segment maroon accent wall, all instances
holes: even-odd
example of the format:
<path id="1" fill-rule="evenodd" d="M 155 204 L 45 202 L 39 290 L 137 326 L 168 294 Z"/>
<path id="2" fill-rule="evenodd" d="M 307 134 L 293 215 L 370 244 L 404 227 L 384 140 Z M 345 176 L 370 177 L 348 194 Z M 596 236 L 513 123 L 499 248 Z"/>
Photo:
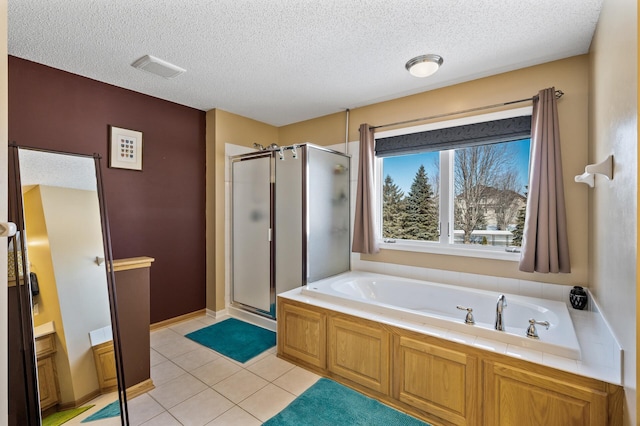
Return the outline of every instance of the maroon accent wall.
<path id="1" fill-rule="evenodd" d="M 148 256 L 155 258 L 151 271 L 150 319 L 153 323 L 205 308 L 205 112 L 86 78 L 15 57 L 9 56 L 9 141 L 19 145 L 86 154 L 99 153 L 102 157 L 102 168 L 114 259 Z M 108 128 L 109 124 L 143 132 L 143 172 L 108 168 Z M 150 79 L 161 78 L 149 75 Z"/>

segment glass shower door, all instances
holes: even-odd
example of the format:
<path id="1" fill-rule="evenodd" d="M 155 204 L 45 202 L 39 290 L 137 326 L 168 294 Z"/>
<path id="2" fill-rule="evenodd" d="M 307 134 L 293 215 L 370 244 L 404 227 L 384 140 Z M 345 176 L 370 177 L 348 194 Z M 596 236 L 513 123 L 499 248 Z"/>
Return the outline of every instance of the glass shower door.
<path id="1" fill-rule="evenodd" d="M 347 271 L 350 267 L 350 251 L 349 194 L 349 158 L 334 152 L 310 146 L 307 153 L 308 168 L 307 173 L 307 205 L 308 235 L 306 264 L 307 268 L 307 281 L 311 282 Z"/>
<path id="2" fill-rule="evenodd" d="M 232 161 L 232 247 L 232 301 L 256 309 L 272 316 L 271 241 L 272 223 L 271 200 L 271 154 L 264 154 Z"/>

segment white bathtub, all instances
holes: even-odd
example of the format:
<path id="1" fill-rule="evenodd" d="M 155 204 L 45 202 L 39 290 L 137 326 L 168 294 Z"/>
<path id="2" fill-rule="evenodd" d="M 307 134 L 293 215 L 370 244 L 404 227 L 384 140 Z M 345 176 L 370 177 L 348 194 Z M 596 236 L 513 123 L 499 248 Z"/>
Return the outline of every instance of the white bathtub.
<path id="1" fill-rule="evenodd" d="M 312 283 L 302 289 L 302 293 L 306 296 L 379 314 L 395 319 L 445 328 L 513 345 L 517 345 L 576 360 L 581 359 L 580 347 L 566 304 L 557 301 L 521 296 L 504 293 L 508 304 L 503 311 L 504 332 L 495 330 L 496 306 L 500 293 L 364 272 L 353 271 Z M 525 337 L 530 318 L 540 321 L 547 321 L 551 324 L 548 330 L 537 324 L 538 340 Z M 464 324 L 466 311 L 456 309 L 459 305 L 473 308 L 474 325 Z"/>

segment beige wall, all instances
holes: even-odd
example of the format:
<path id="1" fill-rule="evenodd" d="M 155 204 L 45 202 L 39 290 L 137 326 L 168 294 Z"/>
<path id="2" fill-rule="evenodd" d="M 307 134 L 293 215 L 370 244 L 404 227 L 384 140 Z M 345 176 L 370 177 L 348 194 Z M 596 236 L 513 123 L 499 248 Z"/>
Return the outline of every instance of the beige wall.
<path id="1" fill-rule="evenodd" d="M 54 272 L 41 197 L 39 185 L 23 194 L 25 221 L 29 223 L 28 239 L 38 243 L 28 246 L 30 271 L 37 274 L 41 294 L 33 297 L 33 303 L 38 305 L 38 315 L 34 315 L 33 320 L 36 327 L 53 320 L 56 327 L 56 333 L 62 349 L 66 348 L 66 342 L 59 304 Z"/>
<path id="2" fill-rule="evenodd" d="M 323 146 L 332 145 L 345 142 L 347 116 L 346 112 L 341 112 L 281 127 L 278 130 L 279 145 L 291 145 L 297 143 L 311 142 L 310 143 Z"/>
<path id="3" fill-rule="evenodd" d="M 207 111 L 206 120 L 206 220 L 207 262 L 206 305 L 207 309 L 215 312 L 225 309 L 225 210 L 225 144 L 229 143 L 242 146 L 252 147 L 254 142 L 266 146 L 272 143 L 278 143 L 278 129 L 273 126 L 233 114 L 219 109 Z"/>
<path id="4" fill-rule="evenodd" d="M 362 255 L 363 260 L 399 264 L 569 285 L 588 285 L 588 186 L 573 182 L 574 175 L 582 174 L 588 161 L 588 132 L 589 56 L 583 55 L 544 64 L 352 110 L 349 115 L 349 141 L 358 140 L 358 129 L 361 122 L 376 125 L 435 115 L 531 97 L 541 89 L 553 86 L 565 92 L 558 104 L 562 146 L 562 150 L 572 269 L 571 274 L 530 274 L 518 272 L 518 262 L 385 250 L 376 255 Z M 215 188 L 215 193 L 207 192 L 207 241 L 214 241 L 212 248 L 209 243 L 207 257 L 207 308 L 218 311 L 224 309 L 224 273 L 225 268 L 224 245 L 224 143 L 251 146 L 254 141 L 266 145 L 275 141 L 281 145 L 308 141 L 323 146 L 345 142 L 346 113 L 342 112 L 277 128 L 219 110 L 207 112 L 207 188 Z"/>
<path id="5" fill-rule="evenodd" d="M 590 190 L 590 221 L 589 232 L 593 242 L 589 249 L 590 271 L 590 287 L 624 349 L 623 381 L 626 397 L 625 424 L 636 424 L 636 328 L 634 318 L 636 318 L 637 258 L 637 191 L 638 187 L 637 164 L 638 160 L 637 141 L 637 55 L 638 51 L 637 28 L 637 4 L 635 0 L 605 0 L 590 52 L 591 85 L 590 98 L 590 141 L 589 160 L 594 163 L 600 161 L 610 154 L 614 154 L 614 177 L 612 182 L 597 176 L 595 188 Z"/>
<path id="6" fill-rule="evenodd" d="M 517 262 L 459 257 L 387 250 L 372 256 L 362 256 L 363 260 L 376 261 L 505 277 L 560 284 L 586 284 L 588 280 L 588 218 L 587 212 L 588 189 L 586 185 L 574 183 L 573 176 L 583 173 L 588 157 L 588 59 L 586 55 L 575 57 L 481 79 L 390 101 L 350 110 L 349 141 L 358 140 L 358 128 L 361 123 L 380 125 L 405 120 L 430 116 L 531 97 L 541 89 L 553 86 L 566 92 L 558 104 L 560 120 L 566 203 L 568 207 L 569 231 L 572 270 L 571 274 L 527 274 L 519 272 Z M 340 113 L 281 127 L 280 132 L 282 144 L 308 140 L 321 145 L 335 144 L 344 141 L 345 125 L 344 113 Z M 519 104 L 514 107 L 524 106 L 528 104 Z"/>

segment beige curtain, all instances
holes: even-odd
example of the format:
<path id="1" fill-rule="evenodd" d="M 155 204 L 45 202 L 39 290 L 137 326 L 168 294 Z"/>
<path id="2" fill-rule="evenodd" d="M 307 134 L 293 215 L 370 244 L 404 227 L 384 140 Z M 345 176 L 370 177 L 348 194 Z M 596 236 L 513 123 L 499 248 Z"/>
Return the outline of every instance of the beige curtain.
<path id="1" fill-rule="evenodd" d="M 557 273 L 570 273 L 570 265 L 561 158 L 558 120 L 557 105 L 554 88 L 548 88 L 540 91 L 533 104 L 531 135 L 532 150 L 531 167 L 522 249 L 519 270 L 526 272 Z"/>
<path id="2" fill-rule="evenodd" d="M 377 253 L 379 250 L 375 236 L 374 221 L 374 167 L 375 155 L 374 150 L 375 146 L 374 129 L 367 124 L 361 124 L 360 129 L 359 165 L 354 224 L 352 252 L 367 254 Z"/>

